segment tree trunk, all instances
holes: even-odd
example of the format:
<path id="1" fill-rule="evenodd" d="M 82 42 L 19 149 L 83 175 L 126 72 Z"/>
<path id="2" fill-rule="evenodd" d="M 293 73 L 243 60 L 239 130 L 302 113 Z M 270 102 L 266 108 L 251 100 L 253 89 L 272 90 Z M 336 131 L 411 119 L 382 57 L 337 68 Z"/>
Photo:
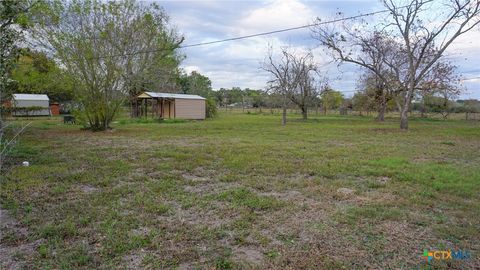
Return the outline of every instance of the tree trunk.
<path id="1" fill-rule="evenodd" d="M 409 91 L 406 95 L 404 101 L 403 100 L 404 103 L 401 109 L 400 114 L 400 126 L 401 130 L 408 130 L 408 120 L 409 108 L 411 101 L 411 92 Z"/>
<path id="2" fill-rule="evenodd" d="M 245 111 L 244 101 L 244 97 L 242 94 L 242 110 L 243 114 Z"/>
<path id="3" fill-rule="evenodd" d="M 408 130 L 408 109 L 404 109 L 406 108 L 402 109 L 400 117 L 400 126 L 401 130 Z"/>
<path id="4" fill-rule="evenodd" d="M 378 106 L 379 104 L 378 110 L 377 121 L 380 122 L 384 122 L 384 120 L 387 104 L 386 95 L 386 91 L 384 88 L 383 84 L 377 84 L 378 93 L 379 91 L 377 98 L 378 96 Z"/>
<path id="5" fill-rule="evenodd" d="M 286 124 L 287 118 L 286 120 L 287 116 L 287 98 L 286 93 L 284 93 L 283 98 L 282 111 L 283 109 L 282 114 L 282 125 L 285 126 Z"/>
<path id="6" fill-rule="evenodd" d="M 421 111 L 421 118 L 425 118 L 426 108 L 425 99 L 425 95 L 422 100 Z"/>
<path id="7" fill-rule="evenodd" d="M 378 122 L 384 122 L 386 107 L 386 103 L 383 101 L 380 106 L 378 110 L 378 114 L 377 119 Z"/>
<path id="8" fill-rule="evenodd" d="M 307 120 L 308 116 L 307 113 L 308 115 L 307 108 L 305 107 L 301 107 L 302 118 L 303 120 Z"/>

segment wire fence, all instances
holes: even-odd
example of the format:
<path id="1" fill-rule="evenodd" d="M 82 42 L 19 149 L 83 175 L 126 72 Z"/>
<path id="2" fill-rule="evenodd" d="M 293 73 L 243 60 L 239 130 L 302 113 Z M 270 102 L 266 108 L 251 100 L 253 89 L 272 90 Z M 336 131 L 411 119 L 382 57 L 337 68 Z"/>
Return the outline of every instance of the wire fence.
<path id="1" fill-rule="evenodd" d="M 430 119 L 459 120 L 480 121 L 480 113 L 475 112 L 459 113 L 449 113 L 447 116 L 440 113 L 423 113 L 419 111 L 413 111 L 409 113 L 409 118 Z M 351 116 L 376 117 L 378 112 L 371 110 L 372 111 L 344 110 L 326 110 L 326 111 L 319 107 L 320 108 L 313 108 L 308 110 L 308 116 Z M 218 111 L 222 113 L 247 114 L 282 115 L 282 108 L 258 107 L 239 108 L 237 107 L 219 107 Z M 391 111 L 384 114 L 386 118 L 400 118 L 400 113 L 395 111 Z M 294 108 L 288 108 L 287 113 L 291 115 L 301 115 L 302 113 L 300 109 Z"/>

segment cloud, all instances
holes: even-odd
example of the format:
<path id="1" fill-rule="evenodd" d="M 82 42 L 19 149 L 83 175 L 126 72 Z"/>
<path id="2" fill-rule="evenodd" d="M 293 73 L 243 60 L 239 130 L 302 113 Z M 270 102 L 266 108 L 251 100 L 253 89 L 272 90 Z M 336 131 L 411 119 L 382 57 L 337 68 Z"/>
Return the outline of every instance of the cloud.
<path id="1" fill-rule="evenodd" d="M 340 11 L 347 15 L 351 15 L 383 9 L 378 0 L 340 1 L 319 1 L 278 0 L 274 1 L 167 1 L 162 3 L 180 32 L 184 34 L 186 39 L 184 44 L 190 44 L 247 35 L 303 25 L 310 23 L 317 17 L 327 20 L 333 16 L 335 12 Z M 214 89 L 235 87 L 264 88 L 269 77 L 267 73 L 260 69 L 260 64 L 265 57 L 268 44 L 276 48 L 289 45 L 299 50 L 313 49 L 315 60 L 323 66 L 323 70 L 330 78 L 332 87 L 344 92 L 348 96 L 354 95 L 351 91 L 355 90 L 356 82 L 361 71 L 357 66 L 345 64 L 339 67 L 335 64 L 328 64 L 330 59 L 321 48 L 314 48 L 315 42 L 311 37 L 308 29 L 279 33 L 278 34 L 184 49 L 187 58 L 181 66 L 188 71 L 197 70 L 211 79 Z M 465 77 L 475 77 L 480 75 L 480 69 L 478 65 L 480 46 L 480 32 L 476 30 L 466 34 L 458 39 L 447 52 L 447 58 L 457 65 L 460 73 Z M 471 80 L 464 83 L 472 97 L 480 98 L 480 81 Z"/>
<path id="2" fill-rule="evenodd" d="M 238 30 L 239 34 L 250 34 L 256 32 L 262 32 L 302 25 L 307 24 L 312 21 L 315 16 L 312 9 L 300 1 L 290 0 L 277 0 L 269 2 L 266 6 L 252 10 L 245 18 L 238 19 Z"/>

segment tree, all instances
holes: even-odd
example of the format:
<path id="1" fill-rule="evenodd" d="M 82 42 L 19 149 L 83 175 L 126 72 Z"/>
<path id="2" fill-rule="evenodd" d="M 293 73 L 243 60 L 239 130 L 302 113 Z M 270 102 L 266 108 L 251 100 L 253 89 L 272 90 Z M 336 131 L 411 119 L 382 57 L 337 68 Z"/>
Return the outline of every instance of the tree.
<path id="1" fill-rule="evenodd" d="M 0 3 L 0 106 L 4 105 L 2 101 L 12 93 L 7 93 L 7 89 L 13 81 L 11 78 L 11 71 L 20 51 L 18 45 L 23 38 L 23 32 L 30 24 L 28 13 L 32 10 L 36 3 L 35 1 L 25 0 L 2 0 Z M 4 123 L 3 114 L 0 112 L 0 172 L 8 153 L 15 143 L 16 139 L 26 126 L 12 132 L 13 135 L 10 137 L 6 135 L 6 131 L 9 125 Z"/>
<path id="2" fill-rule="evenodd" d="M 366 69 L 367 71 L 361 81 L 362 84 L 374 90 L 376 105 L 378 113 L 377 120 L 383 123 L 387 104 L 398 84 L 394 81 L 389 63 L 393 63 L 392 59 L 401 61 L 402 58 L 397 58 L 399 49 L 398 43 L 381 31 L 368 32 L 360 27 L 356 27 L 352 24 L 344 23 L 340 30 L 323 26 L 314 27 L 312 30 L 316 39 L 330 50 L 333 58 L 340 63 L 351 63 L 357 65 Z M 387 58 L 392 61 L 386 62 Z"/>
<path id="3" fill-rule="evenodd" d="M 382 65 L 387 66 L 392 71 L 387 74 L 393 75 L 393 80 L 381 80 L 393 82 L 388 86 L 395 91 L 398 96 L 396 100 L 400 113 L 400 127 L 403 131 L 408 129 L 408 113 L 412 99 L 419 90 L 419 86 L 449 46 L 460 36 L 477 26 L 480 22 L 480 2 L 476 0 L 444 0 L 440 1 L 426 0 L 411 0 L 405 5 L 401 6 L 392 0 L 382 0 L 391 15 L 389 21 L 372 28 L 363 22 L 361 27 L 352 27 L 353 31 L 331 31 L 320 26 L 314 28 L 314 33 L 321 43 L 329 48 L 344 61 L 350 58 L 351 62 L 367 68 L 371 67 L 374 63 L 370 61 L 358 61 L 358 48 L 362 48 L 369 33 L 381 33 L 381 36 L 388 37 L 392 44 L 397 44 L 384 57 L 380 58 Z M 356 46 L 357 50 L 353 51 L 337 44 L 348 44 Z"/>
<path id="4" fill-rule="evenodd" d="M 247 88 L 244 91 L 246 96 L 247 96 L 251 106 L 255 108 L 260 108 L 266 106 L 267 93 L 263 91 L 259 90 L 255 90 Z"/>
<path id="5" fill-rule="evenodd" d="M 280 56 L 278 59 L 274 56 L 271 47 L 261 68 L 266 71 L 273 77 L 269 82 L 270 88 L 273 92 L 277 93 L 283 96 L 282 113 L 282 125 L 286 125 L 286 119 L 287 105 L 289 100 L 299 107 L 302 112 L 303 119 L 307 119 L 308 106 L 311 105 L 312 101 L 317 95 L 317 90 L 325 80 L 321 80 L 311 52 L 301 54 L 282 47 Z"/>
<path id="6" fill-rule="evenodd" d="M 395 81 L 392 80 L 392 76 L 389 75 L 387 69 L 379 70 L 380 76 L 370 70 L 368 70 L 363 74 L 359 80 L 359 88 L 361 89 L 368 99 L 368 106 L 372 109 L 377 111 L 377 115 L 376 120 L 380 122 L 384 122 L 386 110 L 387 112 L 388 102 L 394 98 L 396 93 L 395 88 Z"/>
<path id="7" fill-rule="evenodd" d="M 224 97 L 226 94 L 227 89 L 223 88 L 221 88 L 216 91 L 213 92 L 214 99 L 216 104 L 221 107 L 224 106 L 225 106 L 225 101 Z"/>
<path id="8" fill-rule="evenodd" d="M 293 88 L 289 95 L 290 100 L 301 109 L 302 117 L 305 121 L 307 119 L 308 107 L 312 106 L 315 99 L 321 91 L 325 89 L 327 85 L 327 79 L 320 76 L 316 65 L 313 60 L 313 56 L 311 53 L 307 53 L 305 56 L 301 56 L 294 61 L 294 72 L 298 73 L 298 83 L 297 87 Z"/>
<path id="9" fill-rule="evenodd" d="M 217 108 L 215 100 L 212 98 L 207 98 L 206 101 L 206 117 L 209 118 L 214 118 L 217 114 Z"/>
<path id="10" fill-rule="evenodd" d="M 20 57 L 11 73 L 12 82 L 9 87 L 9 92 L 16 93 L 47 94 L 51 101 L 59 102 L 73 100 L 73 87 L 71 79 L 57 64 L 44 53 L 32 51 L 28 49 L 23 49 Z"/>
<path id="11" fill-rule="evenodd" d="M 393 25 L 399 35 L 403 40 L 402 48 L 405 53 L 407 61 L 405 68 L 406 75 L 398 80 L 402 86 L 403 103 L 400 104 L 401 123 L 400 124 L 401 129 L 408 130 L 408 113 L 411 101 L 419 85 L 437 62 L 448 47 L 460 36 L 471 30 L 480 23 L 480 2 L 477 0 L 454 0 L 442 1 L 443 6 L 441 11 L 435 19 L 429 21 L 424 12 L 435 8 L 433 1 L 429 0 L 418 0 L 412 1 L 404 8 L 400 7 L 391 1 L 384 0 L 385 5 L 391 13 L 393 18 Z"/>
<path id="12" fill-rule="evenodd" d="M 459 102 L 461 104 L 465 113 L 465 119 L 468 120 L 469 120 L 469 114 L 473 113 L 477 113 L 480 112 L 480 100 L 470 99 L 468 100 L 461 100 L 456 102 Z"/>
<path id="13" fill-rule="evenodd" d="M 0 79 L 0 105 L 3 99 L 7 97 L 8 93 L 5 92 L 8 86 L 13 81 L 10 77 L 12 69 L 20 51 L 18 44 L 23 38 L 23 31 L 29 26 L 28 13 L 35 3 L 30 1 L 23 0 L 5 0 L 0 2 Z M 0 130 L 2 126 L 2 119 L 0 119 Z"/>
<path id="14" fill-rule="evenodd" d="M 58 60 L 74 80 L 76 92 L 76 98 L 81 105 L 81 111 L 87 122 L 89 128 L 93 130 L 104 130 L 109 128 L 111 123 L 127 97 L 133 97 L 142 91 L 175 85 L 175 74 L 179 60 L 177 49 L 183 38 L 179 38 L 174 31 L 168 27 L 168 18 L 162 9 L 156 4 L 144 5 L 131 0 L 118 2 L 86 1 L 57 1 L 49 2 L 48 8 L 41 18 L 41 22 L 36 27 L 33 33 L 36 40 Z"/>
<path id="15" fill-rule="evenodd" d="M 374 101 L 372 99 L 368 94 L 366 90 L 361 90 L 363 91 L 356 92 L 352 98 L 352 106 L 354 110 L 359 111 L 359 112 L 361 116 L 363 111 L 364 111 L 368 112 L 373 109 L 373 105 Z"/>
<path id="16" fill-rule="evenodd" d="M 212 92 L 211 81 L 208 77 L 203 75 L 196 71 L 192 71 L 190 74 L 180 73 L 179 77 L 177 82 L 179 86 L 182 93 L 185 94 L 192 94 L 199 95 L 203 97 L 210 97 Z"/>
<path id="17" fill-rule="evenodd" d="M 424 107 L 422 107 L 422 117 L 425 110 L 425 106 L 434 107 L 437 112 L 441 113 L 444 119 L 447 118 L 452 109 L 452 101 L 460 95 L 461 91 L 461 78 L 456 72 L 457 67 L 446 61 L 439 60 L 426 75 L 419 87 Z"/>
<path id="18" fill-rule="evenodd" d="M 320 96 L 321 98 L 322 105 L 324 110 L 324 114 L 326 114 L 328 109 L 329 110 L 336 109 L 340 107 L 340 106 L 343 102 L 344 98 L 342 93 L 329 88 L 326 89 L 326 90 L 322 92 Z"/>

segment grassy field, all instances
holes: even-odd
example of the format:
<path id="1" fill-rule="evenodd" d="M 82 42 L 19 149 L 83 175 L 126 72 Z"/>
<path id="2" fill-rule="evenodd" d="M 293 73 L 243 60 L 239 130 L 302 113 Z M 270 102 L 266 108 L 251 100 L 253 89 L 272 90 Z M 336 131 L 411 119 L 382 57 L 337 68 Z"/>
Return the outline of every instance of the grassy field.
<path id="1" fill-rule="evenodd" d="M 267 268 L 316 269 L 394 269 L 431 268 L 480 269 L 480 123 L 462 121 L 412 120 L 410 132 L 400 132 L 396 119 L 389 119 L 383 124 L 375 123 L 371 117 L 318 116 L 305 122 L 292 118 L 286 127 L 281 127 L 279 115 L 224 114 L 213 120 L 192 122 L 174 121 L 167 122 L 118 120 L 110 132 L 94 133 L 79 130 L 78 126 L 62 125 L 59 118 L 35 120 L 13 153 L 13 165 L 28 159 L 30 167 L 14 167 L 1 179 L 2 229 L 0 260 L 4 267 L 55 269 L 105 269 L 170 268 L 263 269 Z M 424 249 L 461 249 L 471 252 L 471 258 L 463 260 L 433 261 L 429 267 L 422 256 Z"/>

